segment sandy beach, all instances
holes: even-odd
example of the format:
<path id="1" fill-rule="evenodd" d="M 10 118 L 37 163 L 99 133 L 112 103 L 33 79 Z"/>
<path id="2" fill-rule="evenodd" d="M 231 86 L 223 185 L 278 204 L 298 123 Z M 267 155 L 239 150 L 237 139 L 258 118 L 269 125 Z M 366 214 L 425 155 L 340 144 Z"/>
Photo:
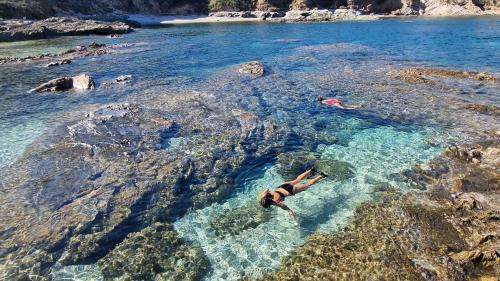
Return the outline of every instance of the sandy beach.
<path id="1" fill-rule="evenodd" d="M 211 17 L 204 15 L 200 15 L 178 16 L 179 15 L 171 16 L 152 16 L 136 14 L 131 14 L 128 19 L 131 20 L 136 21 L 144 25 L 167 24 L 183 24 L 206 23 L 229 22 L 247 22 L 262 21 L 262 18 L 252 18 L 230 17 Z"/>

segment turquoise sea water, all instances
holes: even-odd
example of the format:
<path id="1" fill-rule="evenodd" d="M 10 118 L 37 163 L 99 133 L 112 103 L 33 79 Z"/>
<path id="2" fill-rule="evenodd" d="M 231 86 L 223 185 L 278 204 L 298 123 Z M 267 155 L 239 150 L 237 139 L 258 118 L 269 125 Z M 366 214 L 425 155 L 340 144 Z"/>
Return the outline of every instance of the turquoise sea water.
<path id="1" fill-rule="evenodd" d="M 314 138 L 320 135 L 335 139 L 334 143 L 320 144 L 311 151 L 323 159 L 341 160 L 349 163 L 355 168 L 355 176 L 347 180 L 326 179 L 307 191 L 289 199 L 285 202 L 298 213 L 299 225 L 293 225 L 282 210 L 273 211 L 272 220 L 238 234 L 220 239 L 210 224 L 212 219 L 256 200 L 257 194 L 266 186 L 275 187 L 285 181 L 277 171 L 276 162 L 264 163 L 244 172 L 231 197 L 224 201 L 189 213 L 175 222 L 175 229 L 187 240 L 202 247 L 212 265 L 206 280 L 235 280 L 242 277 L 256 278 L 278 266 L 281 259 L 294 248 L 304 243 L 309 235 L 317 231 L 334 233 L 347 224 L 357 204 L 375 198 L 374 188 L 381 183 L 406 191 L 411 188 L 397 175 L 438 155 L 446 145 L 482 139 L 481 132 L 497 131 L 500 127 L 493 117 L 462 110 L 464 104 L 472 103 L 500 105 L 500 94 L 498 86 L 476 81 L 446 81 L 445 87 L 434 88 L 423 85 L 405 85 L 390 78 L 386 73 L 394 69 L 416 66 L 441 67 L 463 70 L 487 71 L 497 75 L 500 71 L 500 18 L 470 18 L 466 19 L 394 20 L 304 24 L 216 24 L 181 26 L 139 30 L 116 40 L 97 36 L 64 38 L 16 43 L 0 43 L 0 56 L 17 54 L 22 55 L 51 52 L 97 41 L 108 44 L 130 44 L 124 52 L 114 55 L 77 59 L 73 64 L 48 69 L 39 64 L 0 66 L 0 168 L 12 164 L 45 129 L 64 121 L 65 115 L 85 104 L 102 104 L 115 101 L 135 101 L 143 94 L 189 91 L 205 92 L 220 98 L 240 92 L 242 107 L 263 119 L 281 122 Z M 91 73 L 98 84 L 123 74 L 133 74 L 134 82 L 129 86 L 111 90 L 101 87 L 88 93 L 28 94 L 29 89 L 44 81 L 64 75 L 75 75 L 83 72 Z M 52 272 L 54 280 L 100 280 L 96 265 L 68 267 L 55 266 Z M 235 66 L 250 60 L 261 60 L 266 66 L 267 76 L 257 79 L 244 79 L 235 74 Z M 319 106 L 314 102 L 317 95 L 334 96 L 347 102 L 364 106 L 359 111 L 344 111 Z M 290 150 L 312 149 L 301 142 Z M 169 146 L 174 147 L 183 140 L 175 139 Z M 258 106 L 245 100 L 258 100 Z"/>

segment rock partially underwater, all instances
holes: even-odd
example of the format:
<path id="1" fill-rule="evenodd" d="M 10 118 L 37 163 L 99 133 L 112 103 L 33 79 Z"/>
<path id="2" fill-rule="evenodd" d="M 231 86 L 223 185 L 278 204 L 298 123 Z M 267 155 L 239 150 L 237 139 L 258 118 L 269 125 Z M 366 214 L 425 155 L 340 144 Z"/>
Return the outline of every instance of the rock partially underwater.
<path id="1" fill-rule="evenodd" d="M 30 92 L 47 92 L 64 91 L 72 89 L 81 90 L 89 90 L 95 88 L 95 84 L 92 78 L 87 74 L 82 74 L 77 76 L 71 77 L 63 77 L 54 79 L 42 84 L 35 88 L 30 90 Z"/>
<path id="2" fill-rule="evenodd" d="M 419 183 L 428 187 L 427 192 L 419 193 L 413 192 L 403 195 L 393 192 L 387 192 L 380 203 L 364 203 L 358 207 L 353 220 L 343 231 L 337 234 L 314 234 L 305 245 L 299 248 L 283 262 L 280 271 L 265 276 L 264 280 L 465 280 L 486 280 L 500 276 L 500 165 L 500 144 L 496 142 L 450 149 L 432 162 L 418 167 L 408 173 L 408 177 Z"/>
<path id="3" fill-rule="evenodd" d="M 104 44 L 99 44 L 95 42 L 87 46 L 79 46 L 75 48 L 62 52 L 58 54 L 44 54 L 32 56 L 22 57 L 0 57 L 0 65 L 5 64 L 9 64 L 24 63 L 33 62 L 46 61 L 58 58 L 59 62 L 52 62 L 47 65 L 49 67 L 53 66 L 57 66 L 71 63 L 74 59 L 83 57 L 98 56 L 107 54 L 116 53 L 120 47 L 124 45 L 107 46 Z"/>
<path id="4" fill-rule="evenodd" d="M 254 114 L 238 109 L 237 105 L 229 102 L 219 103 L 213 97 L 202 94 L 179 93 L 160 96 L 141 102 L 141 106 L 125 103 L 114 104 L 76 111 L 68 122 L 45 133 L 26 153 L 21 159 L 1 174 L 0 223 L 0 277 L 12 280 L 23 280 L 29 277 L 47 276 L 50 265 L 61 257 L 60 262 L 66 265 L 93 262 L 105 257 L 114 261 L 121 254 L 110 252 L 116 245 L 132 243 L 141 237 L 157 238 L 148 229 L 142 234 L 126 236 L 130 233 L 141 231 L 157 222 L 170 222 L 190 209 L 199 208 L 224 199 L 232 192 L 235 175 L 248 164 L 263 161 L 289 137 L 286 127 L 278 127 L 267 121 L 260 121 Z M 157 272 L 171 272 L 170 261 L 160 257 L 161 269 Z M 139 267 L 126 268 L 128 276 L 142 276 Z M 144 254 L 152 258 L 156 255 L 145 248 L 154 246 L 147 243 L 140 246 Z M 177 246 L 170 255 L 179 255 L 183 246 Z M 203 263 L 200 254 L 196 254 L 195 264 Z M 138 266 L 143 261 L 136 260 Z"/>
<path id="5" fill-rule="evenodd" d="M 247 63 L 246 63 L 239 66 L 238 72 L 242 74 L 247 74 L 254 75 L 258 77 L 260 77 L 264 75 L 264 66 L 261 62 L 257 61 L 252 61 Z"/>
<path id="6" fill-rule="evenodd" d="M 411 68 L 405 69 L 396 70 L 389 72 L 390 76 L 408 83 L 415 84 L 431 84 L 435 82 L 430 78 L 447 78 L 466 79 L 470 79 L 480 81 L 497 81 L 497 78 L 491 74 L 484 72 L 464 71 L 460 71 L 444 69 L 422 68 Z"/>

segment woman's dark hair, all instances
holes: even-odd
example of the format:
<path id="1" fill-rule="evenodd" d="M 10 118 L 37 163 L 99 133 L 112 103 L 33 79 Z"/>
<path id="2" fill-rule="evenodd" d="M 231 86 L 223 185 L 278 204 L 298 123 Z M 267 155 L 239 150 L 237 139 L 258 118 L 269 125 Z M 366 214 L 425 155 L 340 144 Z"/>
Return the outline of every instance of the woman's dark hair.
<path id="1" fill-rule="evenodd" d="M 271 206 L 272 200 L 272 195 L 269 193 L 267 194 L 262 198 L 261 198 L 260 202 L 259 202 L 262 207 L 265 208 L 269 208 Z"/>
<path id="2" fill-rule="evenodd" d="M 321 102 L 322 101 L 326 99 L 322 96 L 318 96 L 317 101 Z"/>

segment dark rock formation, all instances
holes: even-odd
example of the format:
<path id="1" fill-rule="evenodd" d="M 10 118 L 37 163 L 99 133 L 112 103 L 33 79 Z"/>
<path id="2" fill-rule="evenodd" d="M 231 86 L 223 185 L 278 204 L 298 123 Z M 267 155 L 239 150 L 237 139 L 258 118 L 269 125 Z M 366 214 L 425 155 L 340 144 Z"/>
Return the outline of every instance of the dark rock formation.
<path id="1" fill-rule="evenodd" d="M 52 62 L 46 65 L 48 67 L 53 67 L 67 64 L 71 64 L 72 62 L 72 60 L 68 59 L 63 59 L 63 60 L 55 62 Z"/>
<path id="2" fill-rule="evenodd" d="M 77 76 L 71 77 L 66 77 L 58 78 L 54 79 L 42 84 L 34 89 L 30 90 L 30 92 L 45 92 L 64 91 L 72 89 L 83 90 L 89 90 L 95 88 L 95 83 L 89 75 L 85 74 L 82 74 Z"/>
<path id="3" fill-rule="evenodd" d="M 254 75 L 260 77 L 264 75 L 264 66 L 261 62 L 257 61 L 253 61 L 240 65 L 238 72 L 242 74 L 249 74 Z"/>
<path id="4" fill-rule="evenodd" d="M 203 207 L 211 203 L 225 199 L 233 191 L 233 182 L 240 170 L 257 161 L 263 161 L 285 141 L 289 134 L 284 126 L 278 127 L 267 121 L 261 121 L 254 115 L 241 109 L 231 100 L 219 103 L 209 95 L 184 93 L 142 96 L 141 107 L 122 103 L 79 110 L 65 123 L 46 132 L 27 152 L 20 160 L 1 173 L 0 191 L 3 195 L 0 199 L 0 259 L 2 263 L 0 276 L 45 276 L 49 265 L 63 255 L 63 264 L 94 262 L 105 256 L 131 233 L 140 231 L 155 223 L 172 221 L 190 209 Z M 162 270 L 169 272 L 169 267 L 162 264 Z M 136 236 L 130 236 L 133 244 Z"/>
<path id="5" fill-rule="evenodd" d="M 130 32 L 133 29 L 128 25 L 121 22 L 117 22 L 109 23 L 91 20 L 83 20 L 72 18 L 49 18 L 41 21 L 0 21 L 0 42 L 5 41 L 13 41 L 37 39 L 57 36 L 78 35 L 85 35 L 96 34 L 100 35 L 121 34 Z"/>
<path id="6" fill-rule="evenodd" d="M 200 280 L 209 269 L 209 263 L 202 249 L 195 247 L 186 246 L 184 241 L 180 238 L 171 225 L 159 223 L 156 223 L 138 232 L 131 234 L 112 251 L 99 261 L 99 266 L 104 278 L 111 280 L 116 277 L 122 280 Z"/>
<path id="7" fill-rule="evenodd" d="M 451 148 L 430 163 L 413 169 L 407 176 L 418 183 L 428 187 L 427 192 L 411 192 L 404 195 L 393 192 L 386 192 L 381 202 L 375 203 L 364 203 L 357 208 L 352 222 L 344 230 L 337 234 L 314 234 L 305 245 L 299 248 L 282 263 L 281 270 L 266 276 L 263 280 L 313 280 L 324 279 L 347 280 L 489 280 L 500 275 L 500 244 L 498 238 L 500 234 L 500 169 L 498 160 L 500 155 L 500 144 L 498 142 Z M 459 191 L 454 190 L 454 184 L 457 180 L 461 182 Z"/>

